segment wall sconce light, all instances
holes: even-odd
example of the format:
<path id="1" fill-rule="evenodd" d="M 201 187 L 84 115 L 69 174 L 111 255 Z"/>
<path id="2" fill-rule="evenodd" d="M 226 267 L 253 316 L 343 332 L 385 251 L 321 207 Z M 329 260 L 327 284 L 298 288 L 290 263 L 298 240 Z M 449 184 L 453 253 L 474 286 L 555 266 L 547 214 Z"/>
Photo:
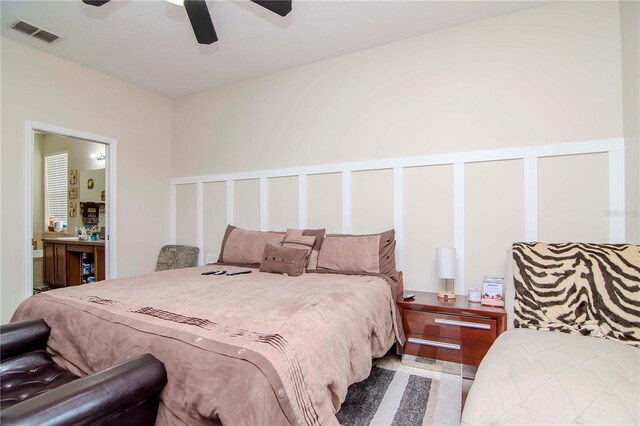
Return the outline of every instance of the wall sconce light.
<path id="1" fill-rule="evenodd" d="M 101 160 L 105 160 L 106 159 L 106 155 L 105 152 L 101 152 L 97 153 L 93 153 L 89 156 L 92 158 L 99 161 Z"/>

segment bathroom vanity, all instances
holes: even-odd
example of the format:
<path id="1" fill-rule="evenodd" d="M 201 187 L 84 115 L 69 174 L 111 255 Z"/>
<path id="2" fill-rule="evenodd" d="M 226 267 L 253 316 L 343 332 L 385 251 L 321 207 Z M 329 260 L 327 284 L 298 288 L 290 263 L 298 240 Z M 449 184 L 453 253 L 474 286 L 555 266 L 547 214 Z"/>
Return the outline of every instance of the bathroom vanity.
<path id="1" fill-rule="evenodd" d="M 89 241 L 83 241 L 75 237 L 64 237 L 62 238 L 43 238 L 43 283 L 53 288 L 79 285 L 90 281 L 91 276 L 96 281 L 105 280 L 105 240 Z"/>

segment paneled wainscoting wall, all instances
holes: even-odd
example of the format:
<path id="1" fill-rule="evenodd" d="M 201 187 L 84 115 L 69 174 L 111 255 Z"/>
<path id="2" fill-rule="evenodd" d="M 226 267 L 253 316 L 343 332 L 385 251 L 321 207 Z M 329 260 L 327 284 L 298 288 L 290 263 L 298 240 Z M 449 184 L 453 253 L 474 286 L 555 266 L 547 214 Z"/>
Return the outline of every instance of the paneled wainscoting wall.
<path id="1" fill-rule="evenodd" d="M 452 246 L 457 249 L 457 274 L 454 291 L 459 294 L 480 283 L 483 275 L 503 275 L 507 249 L 513 241 L 560 241 L 575 240 L 620 243 L 625 239 L 624 202 L 624 139 L 609 139 L 490 150 L 450 153 L 334 164 L 174 178 L 170 182 L 170 243 L 194 244 L 200 247 L 201 264 L 208 253 L 217 254 L 226 224 L 262 230 L 282 230 L 288 227 L 326 227 L 328 233 L 375 233 L 394 227 L 396 231 L 398 269 L 405 271 L 405 289 L 434 291 L 442 287 L 435 275 L 435 247 Z"/>

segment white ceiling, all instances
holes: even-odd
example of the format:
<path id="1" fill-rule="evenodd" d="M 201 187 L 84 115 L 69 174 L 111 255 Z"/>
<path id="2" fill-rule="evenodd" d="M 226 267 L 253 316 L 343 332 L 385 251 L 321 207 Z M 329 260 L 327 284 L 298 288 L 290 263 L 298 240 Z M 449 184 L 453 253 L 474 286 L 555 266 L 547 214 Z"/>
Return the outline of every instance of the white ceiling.
<path id="1" fill-rule="evenodd" d="M 302 65 L 474 21 L 533 7 L 548 2 L 526 1 L 326 1 L 293 0 L 293 11 L 284 19 L 248 1 L 213 0 L 207 2 L 220 41 L 208 46 L 197 44 L 184 9 L 165 1 L 113 1 L 99 8 L 86 5 L 80 0 L 50 1 L 14 1 L 0 0 L 2 35 L 49 53 L 86 66 L 163 95 L 176 97 Z M 63 37 L 58 41 L 48 44 L 11 29 L 17 17 Z"/>

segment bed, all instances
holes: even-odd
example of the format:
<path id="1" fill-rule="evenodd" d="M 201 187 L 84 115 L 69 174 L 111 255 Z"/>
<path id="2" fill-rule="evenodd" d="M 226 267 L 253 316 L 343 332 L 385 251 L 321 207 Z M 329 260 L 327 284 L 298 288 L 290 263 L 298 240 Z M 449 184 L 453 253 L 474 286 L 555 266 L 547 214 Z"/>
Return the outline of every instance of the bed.
<path id="1" fill-rule="evenodd" d="M 335 415 L 346 395 L 348 386 L 367 377 L 370 371 L 372 358 L 382 356 L 397 342 L 402 342 L 403 336 L 395 308 L 395 300 L 402 291 L 401 273 L 394 277 L 373 273 L 305 273 L 296 277 L 264 272 L 254 267 L 249 274 L 230 276 L 201 274 L 223 269 L 229 272 L 248 270 L 246 265 L 218 264 L 180 270 L 167 271 L 56 290 L 28 298 L 17 310 L 12 321 L 42 317 L 52 329 L 48 349 L 58 364 L 78 375 L 87 375 L 142 353 L 150 353 L 165 364 L 169 380 L 162 394 L 157 424 L 291 424 L 314 425 L 338 424 Z"/>

